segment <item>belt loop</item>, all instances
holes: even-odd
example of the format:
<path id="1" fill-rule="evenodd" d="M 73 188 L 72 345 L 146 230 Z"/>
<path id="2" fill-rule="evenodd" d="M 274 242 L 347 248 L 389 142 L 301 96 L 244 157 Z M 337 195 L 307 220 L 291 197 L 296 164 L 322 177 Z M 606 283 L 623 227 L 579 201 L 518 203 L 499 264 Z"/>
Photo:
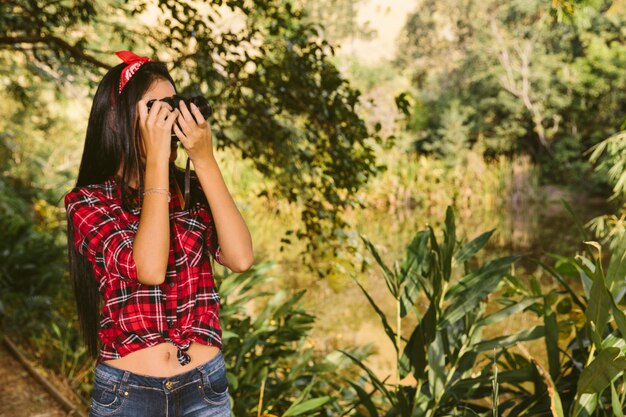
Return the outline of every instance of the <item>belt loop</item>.
<path id="1" fill-rule="evenodd" d="M 125 370 L 120 382 L 119 390 L 120 394 L 124 397 L 128 396 L 128 390 L 127 392 L 128 383 L 127 383 L 130 376 L 131 372 L 127 370 Z"/>
<path id="2" fill-rule="evenodd" d="M 206 363 L 199 365 L 196 368 L 200 373 L 201 380 L 203 384 L 206 384 L 207 380 Z"/>

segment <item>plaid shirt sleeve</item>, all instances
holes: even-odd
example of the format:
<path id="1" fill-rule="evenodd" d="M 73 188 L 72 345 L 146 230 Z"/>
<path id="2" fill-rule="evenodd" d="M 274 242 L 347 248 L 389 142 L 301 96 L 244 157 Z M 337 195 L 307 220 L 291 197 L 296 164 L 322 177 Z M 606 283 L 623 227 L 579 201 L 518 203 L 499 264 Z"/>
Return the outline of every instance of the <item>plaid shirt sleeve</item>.
<path id="1" fill-rule="evenodd" d="M 218 242 L 217 231 L 214 224 L 213 219 L 211 212 L 209 207 L 208 225 L 205 232 L 205 236 L 206 248 L 209 254 L 220 264 L 225 266 L 222 256 L 221 252 L 221 248 Z M 203 194 L 205 193 L 202 187 L 195 171 L 191 171 L 190 179 L 195 185 L 198 190 Z M 208 200 L 207 205 L 208 207 Z"/>
<path id="2" fill-rule="evenodd" d="M 74 234 L 74 244 L 79 253 L 84 256 L 94 265 L 100 266 L 109 276 L 128 281 L 137 281 L 136 265 L 132 256 L 132 248 L 135 232 L 127 228 L 111 211 L 111 206 L 106 200 L 102 192 L 97 190 L 90 190 L 85 187 L 78 187 L 69 192 L 64 199 L 66 209 Z"/>
<path id="3" fill-rule="evenodd" d="M 207 249 L 214 259 L 221 265 L 225 265 L 221 253 L 221 248 L 218 242 L 217 233 L 216 229 L 214 225 L 212 216 L 210 216 L 210 220 L 211 224 L 206 230 L 207 235 L 205 239 L 207 243 Z"/>

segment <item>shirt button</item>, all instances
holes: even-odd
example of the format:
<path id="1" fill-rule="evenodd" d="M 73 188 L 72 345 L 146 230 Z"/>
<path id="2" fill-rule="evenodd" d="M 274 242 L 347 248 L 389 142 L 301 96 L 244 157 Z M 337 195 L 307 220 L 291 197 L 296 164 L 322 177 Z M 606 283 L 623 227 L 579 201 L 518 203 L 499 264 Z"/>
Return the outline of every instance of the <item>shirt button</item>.
<path id="1" fill-rule="evenodd" d="M 167 324 L 170 326 L 172 326 L 174 323 L 174 321 L 172 320 L 167 320 Z"/>
<path id="2" fill-rule="evenodd" d="M 174 287 L 175 283 L 173 281 L 169 283 L 170 288 L 171 287 Z"/>

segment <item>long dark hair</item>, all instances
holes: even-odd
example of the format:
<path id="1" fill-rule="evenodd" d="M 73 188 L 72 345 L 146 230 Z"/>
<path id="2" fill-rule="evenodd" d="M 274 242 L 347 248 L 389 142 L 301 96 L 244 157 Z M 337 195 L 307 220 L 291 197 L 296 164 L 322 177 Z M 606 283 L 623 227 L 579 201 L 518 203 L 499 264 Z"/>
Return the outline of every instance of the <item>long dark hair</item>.
<path id="1" fill-rule="evenodd" d="M 128 185 L 133 175 L 138 174 L 139 180 L 139 191 L 143 190 L 145 167 L 140 157 L 140 137 L 138 125 L 139 121 L 136 104 L 149 89 L 153 82 L 159 79 L 170 81 L 175 89 L 175 84 L 165 65 L 159 62 L 146 62 L 131 78 L 122 91 L 118 93 L 120 74 L 126 63 L 119 64 L 108 71 L 100 83 L 94 97 L 87 128 L 83 153 L 75 187 L 104 183 L 113 174 L 121 192 L 122 207 L 128 210 L 135 204 L 134 193 Z M 73 224 L 69 218 L 67 224 L 69 271 L 74 292 L 81 331 L 88 353 L 93 359 L 98 355 L 99 316 L 102 302 L 92 264 L 77 251 L 74 242 Z M 184 172 L 170 162 L 170 172 L 179 187 L 184 176 Z M 208 205 L 204 196 L 192 187 L 190 195 L 192 202 L 200 201 L 204 205 Z M 121 178 L 116 174 L 121 162 L 124 166 Z M 141 191 L 138 198 L 140 207 L 143 199 Z"/>

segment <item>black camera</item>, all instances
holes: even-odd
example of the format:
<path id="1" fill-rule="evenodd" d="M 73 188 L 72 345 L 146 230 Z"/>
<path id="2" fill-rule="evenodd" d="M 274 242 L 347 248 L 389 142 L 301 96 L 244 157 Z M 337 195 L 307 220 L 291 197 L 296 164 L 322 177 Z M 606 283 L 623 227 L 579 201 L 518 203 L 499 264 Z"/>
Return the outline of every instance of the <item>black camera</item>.
<path id="1" fill-rule="evenodd" d="M 179 105 L 182 100 L 192 115 L 190 104 L 194 104 L 200 111 L 206 121 L 212 114 L 213 110 L 206 98 L 200 95 L 189 98 L 186 98 L 176 95 L 175 96 L 164 98 L 158 101 L 162 101 L 168 104 L 172 107 L 172 110 L 177 109 L 180 111 Z M 150 99 L 146 104 L 149 111 L 151 106 L 158 100 L 154 99 Z M 171 137 L 173 142 L 179 140 L 172 129 Z"/>

